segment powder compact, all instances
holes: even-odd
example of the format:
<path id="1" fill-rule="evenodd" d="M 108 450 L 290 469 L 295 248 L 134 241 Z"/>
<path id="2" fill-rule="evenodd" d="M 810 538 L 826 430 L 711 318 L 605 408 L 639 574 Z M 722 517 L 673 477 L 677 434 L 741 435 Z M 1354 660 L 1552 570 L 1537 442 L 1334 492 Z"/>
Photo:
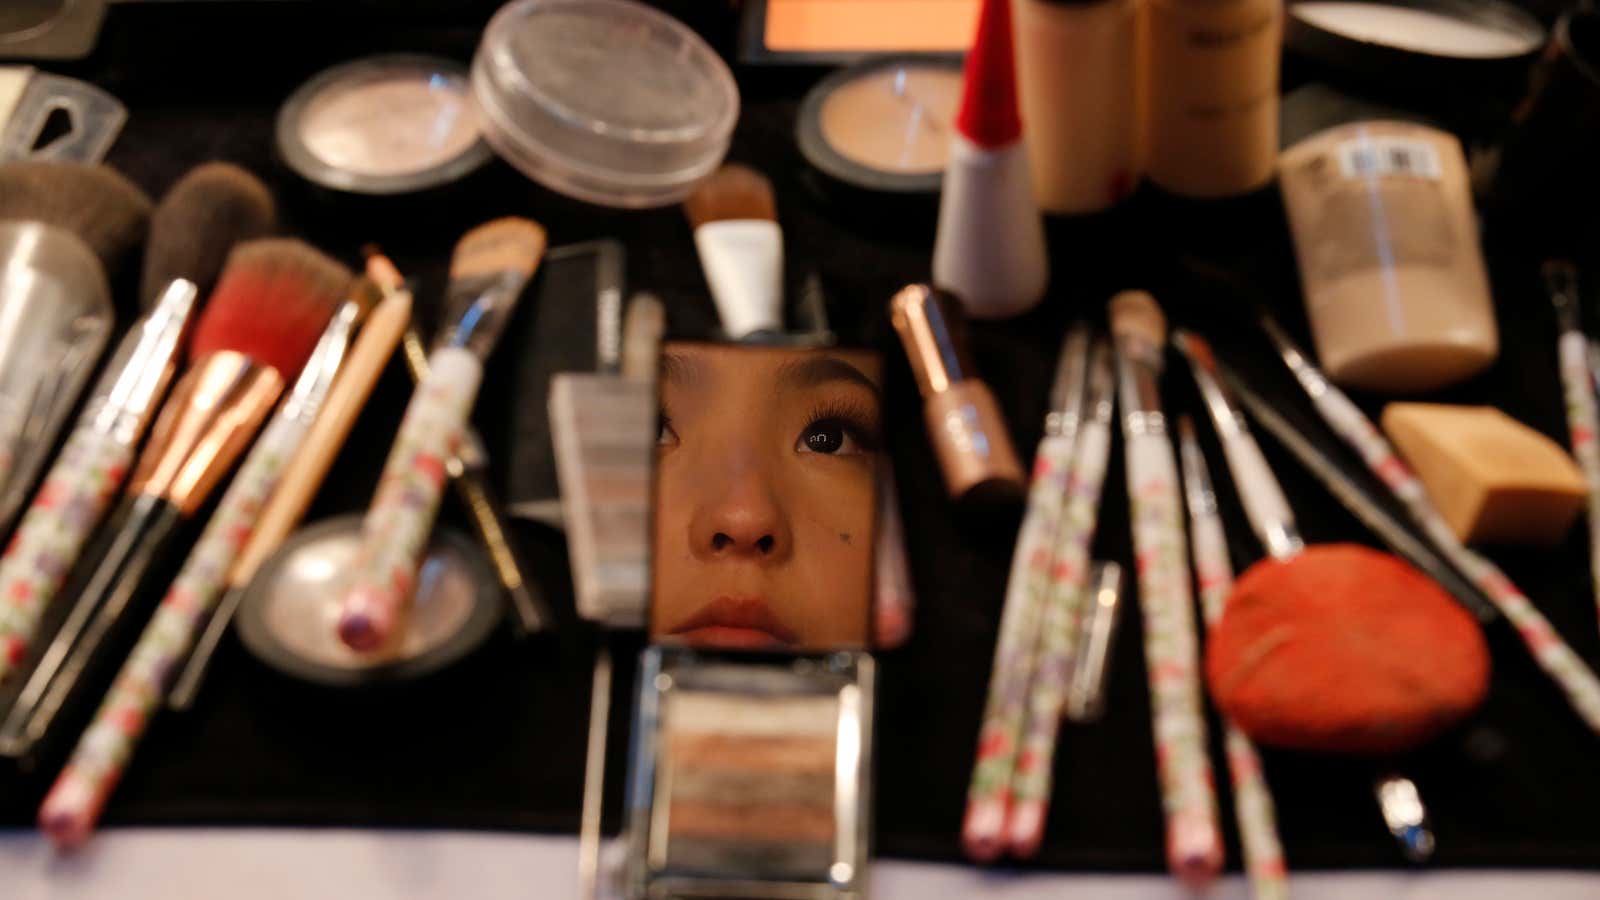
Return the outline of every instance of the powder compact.
<path id="1" fill-rule="evenodd" d="M 748 0 L 744 5 L 740 43 L 740 60 L 747 63 L 815 65 L 857 62 L 869 54 L 898 53 L 964 53 L 970 45 L 977 25 L 980 0 Z"/>
<path id="2" fill-rule="evenodd" d="M 776 658 L 705 656 L 686 648 L 655 647 L 645 652 L 641 666 L 626 808 L 629 838 L 628 895 L 635 898 L 702 897 L 817 899 L 865 898 L 870 817 L 874 663 L 866 653 L 841 651 L 825 655 Z"/>
<path id="3" fill-rule="evenodd" d="M 348 648 L 337 637 L 341 579 L 350 569 L 361 540 L 361 514 L 337 517 L 297 531 L 262 566 L 242 597 L 237 623 L 240 639 L 249 651 L 267 665 L 297 679 L 335 687 L 353 687 L 408 680 L 434 672 L 462 658 L 483 643 L 503 616 L 504 604 L 493 571 L 477 546 L 453 529 L 436 526 L 420 567 L 409 620 L 396 645 L 374 653 L 359 653 Z"/>
<path id="4" fill-rule="evenodd" d="M 811 164 L 831 178 L 868 191 L 907 194 L 930 194 L 939 192 L 962 88 L 962 71 L 959 59 L 897 56 L 876 59 L 832 74 L 810 91 L 802 105 L 797 126 L 799 148 Z"/>
<path id="5" fill-rule="evenodd" d="M 395 54 L 361 59 L 326 70 L 299 88 L 280 109 L 277 121 L 277 147 L 283 159 L 294 171 L 319 186 L 360 194 L 387 195 L 417 192 L 458 180 L 483 165 L 493 154 L 481 134 L 466 69 L 458 63 L 430 56 Z"/>

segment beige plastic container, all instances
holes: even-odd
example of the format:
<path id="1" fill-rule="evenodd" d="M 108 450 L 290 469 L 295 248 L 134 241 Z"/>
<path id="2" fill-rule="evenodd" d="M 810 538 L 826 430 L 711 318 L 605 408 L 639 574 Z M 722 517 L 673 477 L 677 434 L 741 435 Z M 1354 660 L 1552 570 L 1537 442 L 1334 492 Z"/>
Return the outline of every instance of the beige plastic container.
<path id="1" fill-rule="evenodd" d="M 1155 184 L 1174 193 L 1195 198 L 1217 198 L 1245 194 L 1264 187 L 1274 175 L 1278 144 L 1279 66 L 1283 27 L 1282 0 L 1145 0 L 1145 173 Z"/>
<path id="2" fill-rule="evenodd" d="M 1338 384 L 1385 393 L 1426 392 L 1457 382 L 1487 367 L 1497 355 L 1498 339 L 1487 276 L 1477 237 L 1465 157 L 1459 142 L 1446 132 L 1403 121 L 1367 121 L 1341 125 L 1310 136 L 1282 153 L 1280 180 L 1294 242 L 1313 336 L 1323 369 Z"/>
<path id="3" fill-rule="evenodd" d="M 1019 98 L 1037 200 L 1043 212 L 1076 215 L 1105 209 L 1132 191 L 1139 178 L 1138 0 L 1015 0 L 1013 9 Z"/>

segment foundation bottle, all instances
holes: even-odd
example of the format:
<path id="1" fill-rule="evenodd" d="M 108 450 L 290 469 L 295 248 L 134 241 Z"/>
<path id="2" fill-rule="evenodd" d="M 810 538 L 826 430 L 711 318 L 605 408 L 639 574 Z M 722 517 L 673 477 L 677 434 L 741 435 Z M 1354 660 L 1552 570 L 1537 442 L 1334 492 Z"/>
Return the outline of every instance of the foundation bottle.
<path id="1" fill-rule="evenodd" d="M 1173 193 L 1194 198 L 1218 198 L 1245 194 L 1264 187 L 1274 176 L 1278 142 L 1278 93 L 1283 14 L 1282 0 L 1145 0 L 1144 31 L 1145 104 L 1144 149 L 1145 172 L 1152 182 Z"/>
<path id="2" fill-rule="evenodd" d="M 1105 209 L 1131 192 L 1139 178 L 1138 0 L 1013 0 L 1019 96 L 1028 145 L 1036 197 L 1043 212 L 1080 215 Z"/>
<path id="3" fill-rule="evenodd" d="M 1465 155 L 1456 137 L 1434 128 L 1402 121 L 1375 120 L 1343 124 L 1311 135 L 1283 151 L 1280 181 L 1299 266 L 1311 329 L 1322 368 L 1339 385 L 1389 393 L 1426 392 L 1457 382 L 1487 367 L 1498 353 L 1497 332 L 1487 276 L 1478 241 Z"/>
<path id="4" fill-rule="evenodd" d="M 899 291 L 891 301 L 891 320 L 901 340 L 923 399 L 925 424 L 951 499 L 983 507 L 1002 506 L 1021 499 L 1024 488 L 1024 475 L 1002 413 L 988 386 L 977 375 L 966 352 L 964 326 L 958 304 L 949 296 L 924 285 L 914 285 Z"/>

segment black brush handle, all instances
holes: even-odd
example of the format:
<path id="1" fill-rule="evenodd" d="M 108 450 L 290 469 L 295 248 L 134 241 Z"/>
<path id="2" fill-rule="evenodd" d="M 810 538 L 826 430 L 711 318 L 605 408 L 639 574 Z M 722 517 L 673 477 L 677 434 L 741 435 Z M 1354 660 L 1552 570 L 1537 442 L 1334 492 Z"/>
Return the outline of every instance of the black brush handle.
<path id="1" fill-rule="evenodd" d="M 102 579 L 99 572 L 73 611 L 88 610 L 72 634 L 59 633 L 52 649 L 59 645 L 65 648 L 52 668 L 36 670 L 29 683 L 41 685 L 34 702 L 25 707 L 20 700 L 0 732 L 0 750 L 11 756 L 30 756 L 71 699 L 90 684 L 90 676 L 108 662 L 107 645 L 153 566 L 163 558 L 182 519 L 178 509 L 170 503 L 153 498 L 139 498 L 151 501 L 138 503 L 127 529 L 119 534 L 134 535 L 115 573 Z"/>
<path id="2" fill-rule="evenodd" d="M 192 708 L 211 661 L 223 638 L 242 600 L 244 589 L 236 587 L 229 590 L 223 595 L 168 693 L 166 700 L 167 707 L 176 712 L 183 712 Z"/>

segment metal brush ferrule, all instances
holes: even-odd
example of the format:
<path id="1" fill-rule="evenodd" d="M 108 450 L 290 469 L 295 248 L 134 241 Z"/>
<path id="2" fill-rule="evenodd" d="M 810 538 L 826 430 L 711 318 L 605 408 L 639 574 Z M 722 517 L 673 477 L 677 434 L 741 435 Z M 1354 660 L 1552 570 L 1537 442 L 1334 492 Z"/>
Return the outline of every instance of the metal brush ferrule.
<path id="1" fill-rule="evenodd" d="M 1122 405 L 1125 429 L 1130 437 L 1143 435 L 1166 436 L 1167 430 L 1159 392 L 1159 371 L 1147 362 L 1132 358 L 1129 352 L 1129 340 L 1119 340 L 1116 353 L 1119 397 Z"/>
<path id="2" fill-rule="evenodd" d="M 129 485 L 132 493 L 159 496 L 177 506 L 186 517 L 204 503 L 212 489 L 246 447 L 282 391 L 283 379 L 273 368 L 260 365 L 237 351 L 219 351 L 202 358 L 179 380 L 158 419 Z"/>
<path id="3" fill-rule="evenodd" d="M 1273 318 L 1264 314 L 1260 319 L 1260 325 L 1286 365 L 1302 386 L 1312 398 L 1319 398 L 1332 388 L 1327 378 L 1304 354 L 1300 349 L 1287 335 Z"/>
<path id="4" fill-rule="evenodd" d="M 306 362 L 291 392 L 284 402 L 280 414 L 286 418 L 306 422 L 314 420 L 327 397 L 346 353 L 354 327 L 361 314 L 361 304 L 355 301 L 346 301 L 335 313 Z"/>
<path id="5" fill-rule="evenodd" d="M 124 337 L 90 400 L 91 408 L 98 407 L 93 420 L 95 430 L 128 444 L 135 443 L 146 427 L 175 371 L 178 349 L 198 297 L 198 286 L 186 279 L 176 279 L 169 283 L 141 324 Z"/>

